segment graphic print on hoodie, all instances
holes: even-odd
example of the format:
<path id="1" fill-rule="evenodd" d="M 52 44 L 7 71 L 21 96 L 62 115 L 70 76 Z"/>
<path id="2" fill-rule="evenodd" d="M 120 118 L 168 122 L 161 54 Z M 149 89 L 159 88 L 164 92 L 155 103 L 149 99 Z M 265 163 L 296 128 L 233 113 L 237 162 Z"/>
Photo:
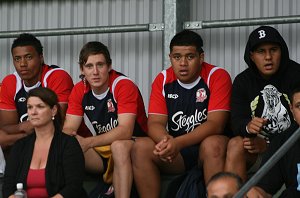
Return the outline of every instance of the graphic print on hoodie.
<path id="1" fill-rule="evenodd" d="M 277 30 L 269 26 L 261 26 L 252 32 L 249 37 L 245 50 L 244 59 L 248 66 L 248 68 L 238 75 L 234 81 L 231 102 L 231 118 L 232 128 L 235 135 L 251 136 L 246 130 L 246 126 L 253 117 L 259 117 L 267 119 L 268 121 L 264 127 L 261 135 L 271 138 L 274 135 L 282 132 L 289 128 L 292 122 L 294 122 L 292 114 L 289 108 L 289 101 L 288 94 L 298 85 L 300 85 L 300 65 L 289 58 L 289 52 L 286 44 L 283 38 Z M 259 72 L 255 63 L 251 60 L 250 55 L 251 51 L 260 44 L 265 43 L 266 42 L 277 43 L 281 49 L 281 59 L 279 68 L 277 72 L 267 79 L 263 78 Z"/>

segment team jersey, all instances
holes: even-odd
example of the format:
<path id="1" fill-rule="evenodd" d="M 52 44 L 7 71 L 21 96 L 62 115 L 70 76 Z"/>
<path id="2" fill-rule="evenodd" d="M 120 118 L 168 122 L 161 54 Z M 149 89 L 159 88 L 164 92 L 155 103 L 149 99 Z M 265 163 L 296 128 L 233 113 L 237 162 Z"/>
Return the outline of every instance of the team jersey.
<path id="1" fill-rule="evenodd" d="M 136 136 L 144 136 L 147 131 L 147 119 L 144 105 L 142 97 L 138 88 L 129 78 L 118 72 L 111 70 L 109 74 L 109 89 L 104 93 L 102 98 L 97 97 L 91 89 L 90 86 L 82 81 L 76 84 L 71 92 L 67 114 L 81 116 L 83 116 L 84 122 L 87 127 L 93 136 L 102 134 L 110 131 L 114 128 L 118 126 L 118 115 L 126 113 L 137 115 L 133 135 Z M 78 131 L 79 135 L 80 131 Z"/>
<path id="2" fill-rule="evenodd" d="M 43 65 L 41 78 L 39 82 L 35 86 L 31 87 L 26 91 L 25 86 L 23 81 L 20 77 L 16 72 L 7 76 L 3 79 L 1 91 L 0 108 L 2 110 L 12 111 L 17 110 L 18 116 L 20 122 L 26 121 L 28 117 L 27 114 L 27 98 L 29 90 L 39 86 L 47 87 L 53 90 L 57 95 L 60 103 L 68 103 L 68 98 L 70 94 L 73 87 L 73 82 L 71 76 L 65 71 L 57 66 L 51 65 L 52 66 L 47 65 Z"/>
<path id="3" fill-rule="evenodd" d="M 167 115 L 168 119 L 167 128 L 170 134 L 175 137 L 188 133 L 194 130 L 194 128 L 206 121 L 207 119 L 208 112 L 217 111 L 230 111 L 231 80 L 229 74 L 223 69 L 204 62 L 198 79 L 194 82 L 190 84 L 182 84 L 177 78 L 171 66 L 169 69 L 163 71 L 157 76 L 152 85 L 152 91 L 150 97 L 149 110 L 149 114 L 154 114 Z"/>

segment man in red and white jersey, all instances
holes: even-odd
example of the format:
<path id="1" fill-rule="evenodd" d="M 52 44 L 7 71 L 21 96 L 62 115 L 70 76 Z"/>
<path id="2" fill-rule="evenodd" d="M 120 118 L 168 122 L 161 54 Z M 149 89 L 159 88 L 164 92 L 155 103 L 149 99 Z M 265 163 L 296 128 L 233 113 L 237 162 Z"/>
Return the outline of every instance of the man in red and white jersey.
<path id="1" fill-rule="evenodd" d="M 32 132 L 33 128 L 27 118 L 27 94 L 29 90 L 39 86 L 51 88 L 58 96 L 63 116 L 64 117 L 67 108 L 68 98 L 73 86 L 73 81 L 69 74 L 65 71 L 57 66 L 53 65 L 50 66 L 44 63 L 43 48 L 40 41 L 34 36 L 30 34 L 24 33 L 14 40 L 11 49 L 14 67 L 16 71 L 12 74 L 7 75 L 2 81 L 0 103 L 0 144 L 2 148 L 6 147 L 13 144 L 17 140 Z"/>
<path id="2" fill-rule="evenodd" d="M 76 136 L 81 146 L 85 156 L 85 163 L 87 171 L 98 174 L 103 172 L 103 180 L 107 183 L 112 184 L 115 191 L 115 197 L 129 197 L 133 178 L 130 156 L 130 150 L 137 136 L 145 136 L 147 131 L 147 120 L 143 100 L 139 90 L 132 80 L 120 73 L 112 69 L 112 62 L 108 48 L 100 42 L 94 41 L 85 44 L 81 50 L 79 57 L 79 63 L 82 76 L 82 81 L 76 84 L 73 89 L 69 99 L 69 104 L 63 131 L 69 134 Z M 80 130 L 82 120 L 89 130 L 91 136 L 83 137 L 87 135 Z M 109 189 L 108 193 L 113 192 Z"/>
<path id="3" fill-rule="evenodd" d="M 219 164 L 220 160 L 219 155 L 225 155 L 225 144 L 228 139 L 222 134 L 229 118 L 231 87 L 231 80 L 229 74 L 223 69 L 204 62 L 203 42 L 201 37 L 197 33 L 185 30 L 175 35 L 170 44 L 170 53 L 169 55 L 172 66 L 158 74 L 153 83 L 150 98 L 148 124 L 148 137 L 136 140 L 132 152 L 134 176 L 138 191 L 141 197 L 159 197 L 160 187 L 160 172 L 168 174 L 178 174 L 197 166 L 199 160 L 204 169 L 204 175 L 206 182 L 213 175 L 223 169 Z"/>

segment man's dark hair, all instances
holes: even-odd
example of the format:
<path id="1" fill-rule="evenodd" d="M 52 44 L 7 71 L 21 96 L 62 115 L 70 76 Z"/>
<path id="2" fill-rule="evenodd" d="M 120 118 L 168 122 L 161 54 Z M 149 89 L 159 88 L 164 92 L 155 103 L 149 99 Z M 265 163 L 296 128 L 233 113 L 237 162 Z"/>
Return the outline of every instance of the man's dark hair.
<path id="1" fill-rule="evenodd" d="M 169 49 L 170 47 L 170 52 L 172 52 L 174 46 L 192 46 L 196 47 L 196 50 L 200 53 L 204 52 L 203 51 L 202 46 L 203 48 L 203 41 L 200 35 L 192 31 L 188 30 L 183 30 L 175 35 L 172 39 L 170 43 Z"/>
<path id="2" fill-rule="evenodd" d="M 207 186 L 211 183 L 220 179 L 227 178 L 231 178 L 235 180 L 237 185 L 237 189 L 240 189 L 242 187 L 243 183 L 242 179 L 241 178 L 241 177 L 234 173 L 230 172 L 220 172 L 211 177 L 207 184 Z"/>
<path id="3" fill-rule="evenodd" d="M 37 51 L 39 55 L 42 55 L 43 53 L 43 47 L 40 41 L 34 35 L 27 33 L 21 33 L 13 42 L 11 48 L 11 53 L 12 53 L 14 48 L 22 46 L 30 46 L 34 47 L 36 51 Z"/>
<path id="4" fill-rule="evenodd" d="M 82 48 L 80 52 L 79 59 L 79 64 L 81 69 L 86 62 L 87 62 L 88 58 L 90 55 L 103 54 L 106 60 L 107 65 L 111 65 L 112 62 L 108 48 L 102 43 L 97 41 L 93 41 L 85 44 Z"/>

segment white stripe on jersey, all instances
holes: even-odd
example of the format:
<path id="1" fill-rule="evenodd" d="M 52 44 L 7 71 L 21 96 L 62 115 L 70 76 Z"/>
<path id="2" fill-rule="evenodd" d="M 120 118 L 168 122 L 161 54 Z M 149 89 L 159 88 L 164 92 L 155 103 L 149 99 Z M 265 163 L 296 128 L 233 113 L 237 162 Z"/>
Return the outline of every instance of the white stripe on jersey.
<path id="1" fill-rule="evenodd" d="M 118 82 L 122 80 L 126 80 L 125 79 L 129 80 L 133 82 L 132 80 L 125 76 L 118 76 L 114 81 L 111 87 L 112 91 L 111 89 L 113 96 L 114 100 L 117 104 L 117 102 L 114 96 L 115 96 L 114 92 L 115 88 L 116 87 Z"/>
<path id="2" fill-rule="evenodd" d="M 83 118 L 84 118 L 84 122 L 87 127 L 94 137 L 95 136 L 97 135 L 95 130 L 87 115 L 84 113 Z"/>
<path id="3" fill-rule="evenodd" d="M 214 68 L 210 70 L 210 72 L 208 76 L 207 83 L 208 89 L 210 87 L 209 82 L 210 84 L 210 79 L 211 75 L 217 70 L 222 68 L 219 67 L 214 67 Z"/>
<path id="4" fill-rule="evenodd" d="M 61 68 L 54 68 L 48 71 L 47 72 L 44 77 L 43 83 L 45 88 L 46 86 L 47 88 L 47 79 L 50 75 L 51 74 L 55 71 L 62 70 L 64 69 Z"/>
<path id="5" fill-rule="evenodd" d="M 164 78 L 163 85 L 162 94 L 165 98 L 165 92 L 164 87 L 166 80 L 167 77 L 166 70 L 163 70 L 161 73 L 163 74 Z"/>
<path id="6" fill-rule="evenodd" d="M 16 79 L 16 91 L 14 97 L 14 102 L 15 100 L 16 94 L 19 92 L 22 87 L 22 82 L 21 78 L 17 73 L 17 72 L 12 73 L 15 75 Z"/>

